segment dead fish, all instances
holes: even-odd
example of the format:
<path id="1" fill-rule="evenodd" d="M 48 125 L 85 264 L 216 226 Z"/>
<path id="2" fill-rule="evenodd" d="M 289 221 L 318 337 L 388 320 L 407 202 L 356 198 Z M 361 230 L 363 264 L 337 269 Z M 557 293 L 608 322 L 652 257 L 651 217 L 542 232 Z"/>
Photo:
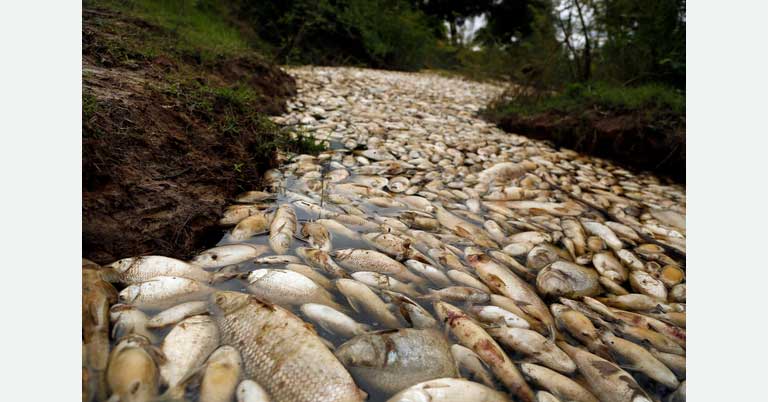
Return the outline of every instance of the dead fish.
<path id="1" fill-rule="evenodd" d="M 494 182 L 504 182 L 521 177 L 525 173 L 537 168 L 537 166 L 534 162 L 527 160 L 523 160 L 518 163 L 510 162 L 503 162 L 497 163 L 479 173 L 479 181 L 487 183 Z"/>
<path id="2" fill-rule="evenodd" d="M 539 365 L 528 363 L 521 363 L 520 368 L 525 377 L 529 382 L 537 385 L 541 388 L 546 389 L 554 395 L 563 400 L 586 402 L 597 402 L 598 400 L 592 393 L 575 381 L 557 372 L 545 367 Z"/>
<path id="3" fill-rule="evenodd" d="M 356 151 L 355 154 L 365 157 L 372 160 L 378 161 L 395 160 L 395 157 L 387 151 L 382 149 L 369 149 L 361 151 Z"/>
<path id="4" fill-rule="evenodd" d="M 617 255 L 622 262 L 629 268 L 633 270 L 644 270 L 645 268 L 644 264 L 629 250 L 625 249 L 621 249 L 616 252 Z"/>
<path id="5" fill-rule="evenodd" d="M 345 237 L 352 240 L 357 240 L 361 237 L 359 233 L 352 230 L 348 228 L 341 223 L 335 220 L 327 219 L 319 219 L 314 222 L 321 224 L 332 233 Z"/>
<path id="6" fill-rule="evenodd" d="M 686 391 L 686 381 L 682 381 L 681 385 L 675 391 L 670 394 L 666 400 L 666 402 L 685 402 L 687 398 Z"/>
<path id="7" fill-rule="evenodd" d="M 383 392 L 394 393 L 420 382 L 437 378 L 454 377 L 458 375 L 454 360 L 445 336 L 436 329 L 412 329 L 406 328 L 381 331 L 358 335 L 339 346 L 335 352 L 337 357 L 359 381 Z"/>
<path id="8" fill-rule="evenodd" d="M 293 208 L 287 204 L 285 204 L 278 207 L 274 215 L 274 217 L 270 225 L 270 230 L 269 243 L 271 248 L 278 254 L 284 254 L 289 248 L 297 228 L 297 221 L 296 214 Z"/>
<path id="9" fill-rule="evenodd" d="M 342 181 L 346 179 L 350 174 L 347 169 L 341 168 L 343 169 L 336 169 L 329 172 L 324 175 L 324 180 L 330 183 L 337 183 Z"/>
<path id="10" fill-rule="evenodd" d="M 498 247 L 498 244 L 491 240 L 486 231 L 485 231 L 477 226 L 466 221 L 449 212 L 443 207 L 440 205 L 436 205 L 436 218 L 441 225 L 453 231 L 455 234 L 465 238 L 483 247 L 494 248 Z"/>
<path id="11" fill-rule="evenodd" d="M 365 397 L 346 370 L 307 324 L 292 313 L 278 306 L 266 303 L 255 297 L 241 293 L 224 291 L 212 294 L 209 301 L 210 311 L 214 316 L 224 343 L 235 347 L 242 356 L 255 356 L 244 360 L 245 377 L 255 381 L 267 390 L 274 402 L 299 402 L 313 400 L 351 402 L 362 402 Z"/>
<path id="12" fill-rule="evenodd" d="M 536 279 L 536 285 L 539 292 L 544 295 L 577 298 L 577 297 L 597 295 L 602 291 L 598 279 L 598 275 L 595 270 L 583 267 L 563 260 L 559 260 L 546 267 L 540 271 Z"/>
<path id="13" fill-rule="evenodd" d="M 671 389 L 675 389 L 679 386 L 679 382 L 671 370 L 641 346 L 615 336 L 610 332 L 605 330 L 601 332 L 601 339 L 606 344 L 616 357 L 624 361 L 628 368 L 632 370 L 641 372 L 650 378 L 666 386 Z"/>
<path id="14" fill-rule="evenodd" d="M 425 284 L 425 280 L 409 271 L 405 266 L 392 258 L 375 250 L 355 249 L 351 248 L 334 251 L 333 256 L 335 261 L 350 271 L 370 271 L 379 273 L 392 275 L 397 279 L 418 284 Z"/>
<path id="15" fill-rule="evenodd" d="M 433 266 L 411 259 L 404 261 L 405 265 L 415 272 L 421 275 L 430 281 L 435 285 L 441 287 L 451 286 L 452 282 L 444 272 Z"/>
<path id="16" fill-rule="evenodd" d="M 300 256 L 310 265 L 327 273 L 333 276 L 342 278 L 343 277 L 349 277 L 349 274 L 330 257 L 329 253 L 323 250 L 312 248 L 298 247 L 295 251 Z"/>
<path id="17" fill-rule="evenodd" d="M 463 271 L 455 270 L 448 270 L 447 275 L 452 281 L 464 286 L 471 287 L 481 290 L 485 292 L 489 292 L 491 290 L 486 285 L 473 276 Z"/>
<path id="18" fill-rule="evenodd" d="M 553 395 L 552 394 L 545 391 L 538 391 L 536 394 L 537 402 L 562 402 L 558 399 Z"/>
<path id="19" fill-rule="evenodd" d="M 258 258 L 254 260 L 254 264 L 261 265 L 267 265 L 290 264 L 298 264 L 302 262 L 299 258 L 293 255 L 272 255 Z"/>
<path id="20" fill-rule="evenodd" d="M 307 277 L 323 288 L 330 291 L 334 290 L 334 286 L 331 283 L 330 279 L 313 268 L 309 266 L 301 264 L 296 264 L 292 263 L 286 265 L 285 269 L 296 272 L 303 275 Z"/>
<path id="21" fill-rule="evenodd" d="M 522 278 L 526 280 L 531 280 L 535 279 L 535 277 L 539 270 L 533 270 L 528 268 L 519 262 L 511 256 L 505 253 L 498 250 L 490 250 L 488 253 L 493 259 L 509 268 L 513 272 Z"/>
<path id="22" fill-rule="evenodd" d="M 256 245 L 244 243 L 232 244 L 214 247 L 204 251 L 193 258 L 191 263 L 195 264 L 204 268 L 215 268 L 237 264 L 253 259 L 269 251 L 267 247 L 263 245 Z"/>
<path id="23" fill-rule="evenodd" d="M 161 350 L 166 359 L 160 366 L 160 374 L 169 387 L 162 398 L 182 399 L 185 389 L 185 381 L 196 369 L 200 367 L 218 346 L 220 341 L 218 328 L 212 318 L 206 315 L 197 315 L 185 319 L 174 326 L 164 339 L 161 345 Z"/>
<path id="24" fill-rule="evenodd" d="M 270 216 L 263 212 L 260 212 L 240 220 L 230 233 L 229 239 L 232 241 L 241 241 L 246 240 L 256 235 L 267 232 L 270 222 Z"/>
<path id="25" fill-rule="evenodd" d="M 333 308 L 325 305 L 313 303 L 307 303 L 300 306 L 302 314 L 328 332 L 332 334 L 349 338 L 359 335 L 371 330 L 371 326 L 364 324 L 360 324 L 348 316 Z"/>
<path id="26" fill-rule="evenodd" d="M 581 223 L 586 231 L 592 235 L 596 235 L 603 239 L 606 243 L 608 247 L 614 250 L 619 250 L 623 248 L 622 242 L 612 230 L 607 226 L 598 222 L 592 221 L 582 221 Z"/>
<path id="27" fill-rule="evenodd" d="M 652 297 L 660 301 L 666 301 L 668 296 L 668 292 L 664 284 L 644 271 L 632 271 L 629 277 L 629 281 L 632 288 L 638 292 Z"/>
<path id="28" fill-rule="evenodd" d="M 512 328 L 522 328 L 526 329 L 530 328 L 530 324 L 523 318 L 500 307 L 490 305 L 488 306 L 473 306 L 467 310 L 481 322 L 489 324 L 502 325 Z"/>
<path id="29" fill-rule="evenodd" d="M 542 300 L 534 291 L 531 286 L 505 267 L 497 263 L 477 249 L 467 248 L 465 252 L 467 262 L 474 267 L 481 280 L 493 291 L 510 298 L 518 304 L 519 308 L 544 324 L 548 335 L 554 340 L 554 323 L 549 310 Z"/>
<path id="30" fill-rule="evenodd" d="M 231 402 L 235 395 L 236 388 L 242 373 L 242 360 L 239 352 L 231 346 L 226 345 L 220 347 L 213 352 L 207 360 L 203 369 L 202 379 L 199 387 L 200 391 L 198 401 L 203 402 Z"/>
<path id="31" fill-rule="evenodd" d="M 494 374 L 507 388 L 510 392 L 523 402 L 530 402 L 534 400 L 534 393 L 510 359 L 493 338 L 475 322 L 468 317 L 463 311 L 445 302 L 437 301 L 433 304 L 437 316 L 456 337 L 462 345 L 472 350 L 490 367 Z"/>
<path id="32" fill-rule="evenodd" d="M 538 273 L 543 268 L 559 259 L 558 254 L 551 248 L 540 243 L 531 249 L 526 257 L 526 267 L 533 273 Z"/>
<path id="33" fill-rule="evenodd" d="M 352 279 L 339 279 L 335 281 L 336 287 L 346 298 L 353 309 L 357 312 L 364 311 L 372 318 L 382 325 L 389 328 L 400 328 L 404 326 L 398 318 L 392 313 L 388 307 L 367 285 Z"/>
<path id="34" fill-rule="evenodd" d="M 143 256 L 122 259 L 107 265 L 101 272 L 102 277 L 110 282 L 126 284 L 132 284 L 145 281 L 162 276 L 177 276 L 199 281 L 207 282 L 212 279 L 213 273 L 203 270 L 201 266 L 192 264 L 172 258 L 161 256 Z"/>
<path id="35" fill-rule="evenodd" d="M 259 384 L 252 380 L 246 379 L 239 384 L 236 390 L 237 402 L 271 402 L 271 399 L 269 395 Z"/>
<path id="36" fill-rule="evenodd" d="M 669 307 L 660 301 L 648 295 L 634 293 L 625 295 L 621 295 L 599 298 L 598 300 L 607 305 L 610 306 L 632 311 L 654 311 L 656 310 L 669 311 Z"/>
<path id="37" fill-rule="evenodd" d="M 478 381 L 483 383 L 489 387 L 494 388 L 496 387 L 492 375 L 482 361 L 479 356 L 470 349 L 458 344 L 453 344 L 451 347 L 451 352 L 456 363 L 459 373 L 464 377 Z"/>
<path id="38" fill-rule="evenodd" d="M 671 287 L 680 283 L 684 280 L 685 275 L 683 270 L 677 266 L 673 265 L 667 265 L 662 268 L 660 274 L 659 279 L 664 283 L 666 287 Z"/>
<path id="39" fill-rule="evenodd" d="M 146 326 L 149 320 L 146 314 L 133 306 L 125 304 L 114 304 L 110 309 L 110 317 L 113 327 L 111 334 L 113 339 L 119 339 L 131 334 L 141 335 L 153 343 L 156 342 L 156 336 L 147 329 Z"/>
<path id="40" fill-rule="evenodd" d="M 682 303 L 686 302 L 686 284 L 682 283 L 676 285 L 672 287 L 669 293 L 669 301 Z"/>
<path id="41" fill-rule="evenodd" d="M 487 332 L 502 344 L 526 357 L 554 370 L 568 374 L 572 373 L 576 370 L 576 366 L 570 357 L 567 355 L 551 341 L 536 332 L 529 329 L 516 327 L 495 327 L 486 330 Z"/>
<path id="42" fill-rule="evenodd" d="M 390 233 L 365 233 L 362 238 L 370 245 L 374 247 L 378 250 L 392 257 L 402 260 L 407 258 L 412 244 L 412 240 Z"/>
<path id="43" fill-rule="evenodd" d="M 107 391 L 104 383 L 105 371 L 108 365 L 110 347 L 109 338 L 109 329 L 110 325 L 109 306 L 116 303 L 118 299 L 116 289 L 111 285 L 103 280 L 98 270 L 94 269 L 82 269 L 82 338 L 85 357 L 85 364 L 89 378 L 96 385 L 91 387 L 96 397 L 107 398 Z"/>
<path id="44" fill-rule="evenodd" d="M 656 358 L 672 371 L 679 379 L 684 379 L 686 376 L 686 357 L 681 355 L 671 354 L 673 353 L 662 352 L 654 348 L 649 348 L 649 352 Z"/>
<path id="45" fill-rule="evenodd" d="M 255 204 L 253 205 L 234 205 L 227 207 L 222 217 L 219 221 L 219 224 L 223 226 L 229 226 L 236 225 L 244 219 L 250 216 L 265 213 L 265 210 L 270 206 L 263 204 Z"/>
<path id="46" fill-rule="evenodd" d="M 602 253 L 596 253 L 593 257 L 592 261 L 595 268 L 601 276 L 603 276 L 617 283 L 623 283 L 628 277 L 629 273 L 627 268 L 623 267 L 615 256 L 609 252 L 604 252 Z"/>
<path id="47" fill-rule="evenodd" d="M 456 378 L 440 378 L 416 384 L 394 395 L 388 402 L 507 402 L 510 400 L 506 395 L 491 388 L 478 383 Z"/>
<path id="48" fill-rule="evenodd" d="M 335 302 L 331 294 L 306 276 L 293 271 L 282 269 L 259 269 L 251 272 L 247 278 L 249 291 L 263 299 L 273 303 L 288 306 L 294 306 L 309 303 L 320 303 L 338 309 L 344 308 Z"/>
<path id="49" fill-rule="evenodd" d="M 164 361 L 163 355 L 153 347 L 150 341 L 141 335 L 133 334 L 121 339 L 110 354 L 107 370 L 107 382 L 112 394 L 110 400 L 133 402 L 149 402 L 154 401 L 158 398 L 159 378 L 159 372 L 158 363 Z"/>
<path id="50" fill-rule="evenodd" d="M 592 392 L 603 402 L 647 402 L 651 401 L 645 392 L 631 375 L 614 364 L 600 357 L 579 348 L 574 347 L 564 342 L 559 342 L 559 347 L 565 351 L 575 362 L 580 372 L 591 387 Z"/>
<path id="51" fill-rule="evenodd" d="M 412 327 L 418 329 L 433 328 L 437 328 L 437 321 L 432 315 L 416 302 L 403 294 L 387 290 L 383 290 L 382 292 L 389 302 L 398 307 L 399 312 L 406 321 L 411 324 Z"/>
<path id="52" fill-rule="evenodd" d="M 351 274 L 352 278 L 358 281 L 382 290 L 386 289 L 398 292 L 411 296 L 418 296 L 419 294 L 415 289 L 413 285 L 404 283 L 386 275 L 375 272 L 367 271 L 355 272 Z"/>
<path id="53" fill-rule="evenodd" d="M 176 305 L 160 312 L 148 320 L 145 327 L 154 329 L 176 324 L 186 318 L 193 316 L 207 313 L 207 306 L 205 301 L 192 301 L 179 304 Z"/>
<path id="54" fill-rule="evenodd" d="M 213 289 L 203 283 L 186 278 L 163 276 L 146 281 L 131 285 L 123 289 L 119 294 L 119 300 L 123 303 L 129 304 L 142 309 L 150 308 L 157 309 L 164 309 L 183 302 L 197 300 L 210 293 Z"/>
<path id="55" fill-rule="evenodd" d="M 269 199 L 274 198 L 274 194 L 261 191 L 249 191 L 240 194 L 234 198 L 236 202 L 245 203 L 254 203 L 264 201 Z"/>
<path id="56" fill-rule="evenodd" d="M 438 290 L 430 290 L 424 295 L 417 297 L 417 299 L 428 300 L 442 300 L 452 302 L 463 302 L 473 304 L 482 304 L 490 302 L 490 294 L 479 289 L 463 286 L 451 286 Z"/>
<path id="57" fill-rule="evenodd" d="M 599 336 L 595 326 L 585 315 L 562 304 L 552 304 L 550 307 L 552 312 L 555 317 L 555 322 L 559 328 L 568 332 L 576 339 L 586 346 L 588 350 L 600 356 L 608 359 L 610 357 L 606 349 Z"/>
<path id="58" fill-rule="evenodd" d="M 331 243 L 331 238 L 329 233 L 325 226 L 320 223 L 314 222 L 308 222 L 303 225 L 301 229 L 301 234 L 313 248 L 317 248 L 326 251 L 330 251 L 332 246 Z"/>
<path id="59" fill-rule="evenodd" d="M 680 355 L 685 355 L 685 350 L 677 343 L 667 336 L 653 330 L 624 324 L 619 324 L 614 326 L 614 332 L 618 335 L 629 339 L 647 348 L 652 347 L 660 351 Z"/>
<path id="60" fill-rule="evenodd" d="M 586 247 L 585 234 L 583 227 L 576 219 L 571 218 L 561 219 L 561 226 L 566 237 L 566 238 L 570 239 L 574 247 L 575 255 L 584 255 Z"/>

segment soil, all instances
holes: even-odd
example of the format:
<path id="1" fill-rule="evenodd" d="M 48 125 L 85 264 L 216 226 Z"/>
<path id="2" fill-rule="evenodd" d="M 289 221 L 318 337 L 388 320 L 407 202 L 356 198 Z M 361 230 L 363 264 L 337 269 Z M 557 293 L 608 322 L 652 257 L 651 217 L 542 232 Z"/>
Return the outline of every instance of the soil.
<path id="1" fill-rule="evenodd" d="M 487 116 L 505 131 L 519 134 L 532 138 L 549 141 L 556 146 L 572 149 L 579 152 L 612 160 L 634 170 L 648 171 L 680 183 L 686 183 L 685 163 L 686 157 L 686 142 L 684 118 L 644 112 L 604 112 L 596 110 L 588 110 L 580 113 L 565 113 L 547 112 L 532 116 L 502 116 L 495 118 Z"/>
<path id="2" fill-rule="evenodd" d="M 252 56 L 203 62 L 195 57 L 158 56 L 148 57 L 123 44 L 128 33 L 139 32 L 166 35 L 163 29 L 143 21 L 106 11 L 85 9 L 83 15 L 83 99 L 84 103 L 82 149 L 82 251 L 84 257 L 103 264 L 125 257 L 148 254 L 160 254 L 186 259 L 204 246 L 214 244 L 223 233 L 215 225 L 230 197 L 243 190 L 257 188 L 264 170 L 273 165 L 274 157 L 261 142 L 271 142 L 272 133 L 255 124 L 254 113 L 278 114 L 283 112 L 285 101 L 296 93 L 295 80 L 278 68 Z M 213 87 L 248 86 L 258 95 L 244 110 L 235 108 L 215 98 L 210 109 L 192 106 L 191 90 L 197 83 Z M 179 88 L 186 96 L 170 91 L 170 87 Z M 226 122 L 234 123 L 229 130 L 223 129 Z"/>

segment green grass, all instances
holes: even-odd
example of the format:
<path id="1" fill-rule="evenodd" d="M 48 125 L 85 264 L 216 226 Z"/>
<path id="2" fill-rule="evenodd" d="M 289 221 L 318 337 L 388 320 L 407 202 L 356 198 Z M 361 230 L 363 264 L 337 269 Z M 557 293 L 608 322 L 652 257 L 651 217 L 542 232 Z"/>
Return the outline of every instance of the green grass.
<path id="1" fill-rule="evenodd" d="M 663 110 L 678 114 L 685 114 L 685 96 L 682 92 L 663 86 L 651 84 L 635 87 L 626 87 L 609 85 L 601 83 L 583 84 L 578 83 L 569 85 L 559 93 L 551 95 L 517 94 L 512 99 L 497 103 L 493 109 L 496 114 L 503 115 L 515 114 L 524 115 L 532 115 L 547 112 L 577 112 L 592 108 L 618 111 Z"/>
<path id="2" fill-rule="evenodd" d="M 224 18 L 226 12 L 221 2 L 212 0 L 87 0 L 85 6 L 111 9 L 133 17 L 139 18 L 161 27 L 175 34 L 166 45 L 172 45 L 179 53 L 199 56 L 207 61 L 223 56 L 235 56 L 252 50 L 247 41 L 242 37 L 237 29 L 229 25 Z M 150 48 L 143 53 L 156 54 L 156 49 Z M 148 44 L 153 47 L 153 43 Z"/>

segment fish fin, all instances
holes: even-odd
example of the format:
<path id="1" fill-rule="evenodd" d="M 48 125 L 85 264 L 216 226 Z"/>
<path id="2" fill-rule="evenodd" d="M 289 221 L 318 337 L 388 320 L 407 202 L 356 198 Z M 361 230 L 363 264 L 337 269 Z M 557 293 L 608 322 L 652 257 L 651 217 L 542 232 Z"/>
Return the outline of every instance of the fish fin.
<path id="1" fill-rule="evenodd" d="M 227 281 L 231 279 L 238 278 L 244 279 L 242 277 L 242 273 L 238 272 L 222 272 L 224 273 L 218 272 L 220 273 L 215 273 L 209 282 L 210 285 L 221 283 Z"/>
<path id="2" fill-rule="evenodd" d="M 351 307 L 356 313 L 360 313 L 361 312 L 358 307 L 358 304 L 353 301 L 350 297 L 346 296 L 345 297 Z"/>
<path id="3" fill-rule="evenodd" d="M 547 324 L 548 336 L 548 341 L 553 344 L 554 344 L 556 339 L 557 333 L 556 334 L 557 330 L 553 324 L 549 324 L 548 326 Z"/>

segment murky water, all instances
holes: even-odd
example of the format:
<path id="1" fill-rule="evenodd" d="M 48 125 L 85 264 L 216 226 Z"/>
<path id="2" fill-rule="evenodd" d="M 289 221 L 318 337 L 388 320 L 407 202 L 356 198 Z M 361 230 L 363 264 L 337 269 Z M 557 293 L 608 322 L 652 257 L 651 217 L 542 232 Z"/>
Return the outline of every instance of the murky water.
<path id="1" fill-rule="evenodd" d="M 410 190 L 395 194 L 384 188 L 370 188 L 374 195 L 348 193 L 340 185 L 351 182 L 365 167 L 384 166 L 383 177 L 407 177 L 414 194 L 452 212 L 467 225 L 482 228 L 485 220 L 496 222 L 507 237 L 534 230 L 549 235 L 548 245 L 557 256 L 593 269 L 592 254 L 614 252 L 617 244 L 605 235 L 582 231 L 584 243 L 578 245 L 560 225 L 563 219 L 600 221 L 616 220 L 640 233 L 638 240 L 629 239 L 627 234 L 614 234 L 623 241 L 619 248 L 634 251 L 656 282 L 657 291 L 671 292 L 677 285 L 686 286 L 683 277 L 676 282 L 665 278 L 668 265 L 684 270 L 684 188 L 663 184 L 653 177 L 634 174 L 600 160 L 588 158 L 503 132 L 477 119 L 473 113 L 497 93 L 498 87 L 430 76 L 351 69 L 300 69 L 291 71 L 300 81 L 300 98 L 290 105 L 291 113 L 278 120 L 310 129 L 316 137 L 327 140 L 331 150 L 317 159 L 299 158 L 290 160 L 280 171 L 282 178 L 273 183 L 276 197 L 268 211 L 286 203 L 293 206 L 300 224 L 318 219 L 322 216 L 293 204 L 302 195 L 327 211 L 342 215 L 356 213 L 373 223 L 381 216 L 412 225 L 402 213 L 418 210 L 408 205 L 382 208 L 369 200 L 375 197 L 395 198 L 408 195 Z M 467 230 L 443 224 L 428 232 L 442 239 L 465 262 L 463 251 L 477 240 Z M 673 391 L 635 370 L 629 370 L 641 387 L 657 401 Z M 493 181 L 482 173 L 500 162 L 515 163 L 530 159 L 532 168 L 500 174 Z M 366 242 L 331 233 L 332 250 L 351 248 L 374 249 Z M 520 188 L 527 192 L 521 196 L 488 204 L 487 196 L 506 188 Z M 213 285 L 216 289 L 249 292 L 245 280 L 236 278 Z M 239 273 L 266 268 L 284 268 L 286 264 L 258 265 L 250 260 L 237 265 Z M 369 324 L 374 330 L 384 329 L 371 316 L 350 310 L 349 315 L 359 323 Z M 392 396 L 359 382 L 371 402 L 387 400 Z M 337 183 L 328 183 L 322 178 L 333 169 L 347 169 L 350 176 Z M 626 279 L 616 281 L 625 292 L 652 294 L 652 289 L 637 287 Z M 318 327 L 318 334 L 335 347 L 347 340 Z M 685 309 L 684 298 L 661 300 L 662 307 L 676 309 Z M 359 150 L 385 150 L 391 158 L 366 157 Z M 266 233 L 242 242 L 268 246 Z M 295 247 L 310 247 L 306 242 L 295 238 L 286 254 L 294 254 Z M 502 250 L 511 242 L 501 240 L 496 247 L 478 246 L 482 251 Z M 504 348 L 515 362 L 535 360 Z M 513 256 L 522 265 L 531 265 L 525 252 Z M 579 372 L 568 376 L 592 390 Z M 610 296 L 614 289 L 603 288 L 589 295 Z M 348 299 L 333 291 L 337 304 L 348 306 Z M 432 301 L 416 300 L 433 315 Z M 544 295 L 547 306 L 558 301 L 557 295 Z M 376 231 L 345 224 L 360 234 Z M 227 227 L 219 245 L 231 243 Z M 467 311 L 472 303 L 451 302 Z M 414 239 L 420 250 L 428 249 L 420 239 Z M 162 340 L 170 328 L 155 332 Z M 288 306 L 301 318 L 299 306 Z M 451 344 L 459 341 L 445 331 Z M 196 401 L 196 389 L 186 395 Z M 394 228 L 390 230 L 408 236 L 408 232 Z M 427 285 L 419 293 L 426 293 L 432 288 Z M 158 311 L 144 310 L 150 317 Z M 536 202 L 527 207 L 519 202 Z M 337 195 L 338 204 L 330 200 Z M 474 235 L 492 236 L 483 232 Z"/>

